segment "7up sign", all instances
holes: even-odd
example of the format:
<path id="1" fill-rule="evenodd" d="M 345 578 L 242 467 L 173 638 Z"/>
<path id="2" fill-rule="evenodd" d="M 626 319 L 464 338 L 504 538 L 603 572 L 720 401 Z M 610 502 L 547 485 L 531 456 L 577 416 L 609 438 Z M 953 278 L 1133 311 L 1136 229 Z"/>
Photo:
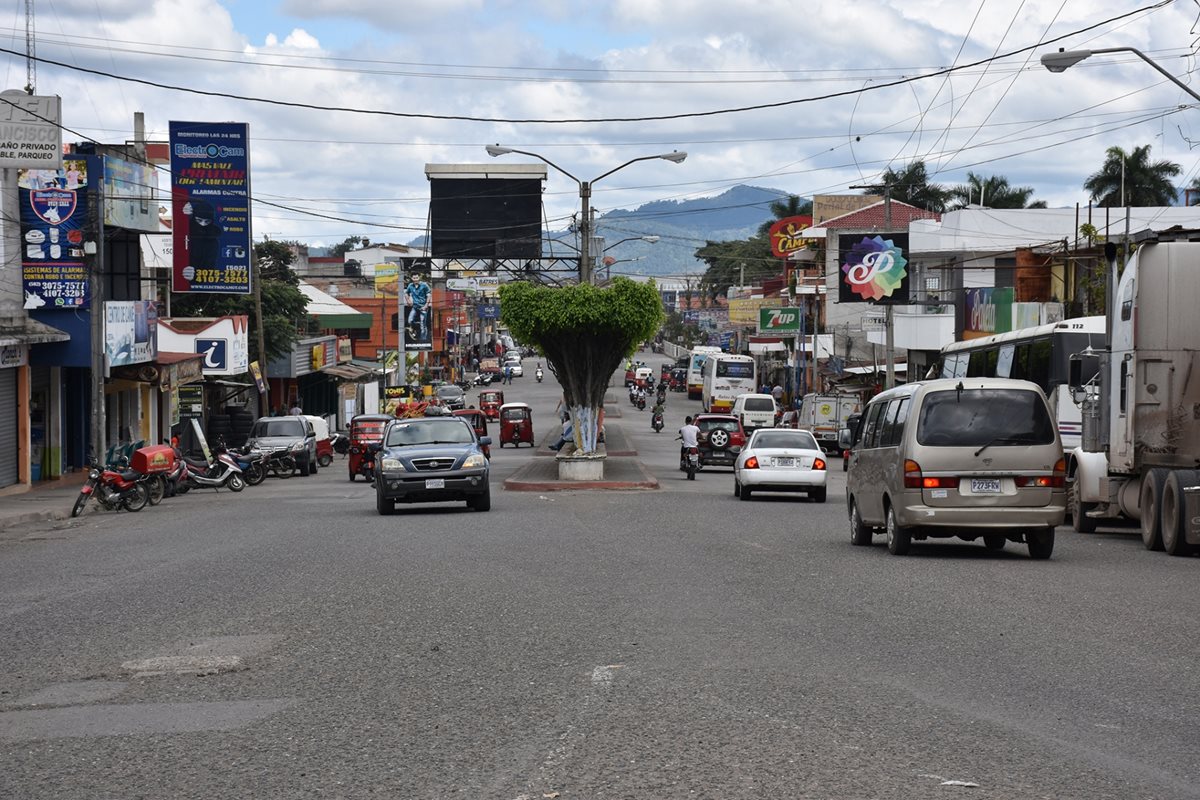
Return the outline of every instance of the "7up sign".
<path id="1" fill-rule="evenodd" d="M 759 333 L 786 333 L 797 334 L 800 330 L 800 319 L 801 309 L 792 307 L 778 308 L 765 308 L 759 308 L 759 323 L 758 327 Z"/>

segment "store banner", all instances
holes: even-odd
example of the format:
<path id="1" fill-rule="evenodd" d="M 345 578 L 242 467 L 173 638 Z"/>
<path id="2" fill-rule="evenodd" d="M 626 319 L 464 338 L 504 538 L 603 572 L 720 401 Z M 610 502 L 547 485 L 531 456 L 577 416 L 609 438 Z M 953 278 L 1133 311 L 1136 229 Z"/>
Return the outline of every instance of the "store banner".
<path id="1" fill-rule="evenodd" d="M 909 300 L 908 251 L 908 232 L 896 232 L 877 235 L 850 234 L 838 236 L 840 270 L 839 303 L 907 304 Z"/>
<path id="2" fill-rule="evenodd" d="M 62 169 L 52 170 L 35 169 L 18 171 L 18 188 L 22 245 L 22 280 L 25 309 L 80 309 L 90 306 L 87 269 L 84 259 L 84 241 L 90 210 L 89 171 L 100 162 L 94 158 L 78 158 L 65 161 Z"/>
<path id="3" fill-rule="evenodd" d="M 0 143 L 0 168 L 36 169 L 41 170 L 63 168 L 62 130 L 61 126 L 62 104 L 61 97 L 30 95 L 20 90 L 5 90 L 0 96 L 0 128 L 3 132 L 3 139 Z"/>
<path id="4" fill-rule="evenodd" d="M 426 275 L 417 270 L 404 274 L 404 300 L 405 352 L 432 350 L 432 315 L 433 293 L 432 286 L 426 279 Z"/>
<path id="5" fill-rule="evenodd" d="M 106 361 L 109 367 L 115 367 L 154 361 L 157 357 L 157 311 L 154 301 L 111 301 L 104 303 L 104 336 Z"/>
<path id="6" fill-rule="evenodd" d="M 172 292 L 248 294 L 252 292 L 250 265 L 252 249 L 249 204 L 250 189 L 248 124 L 243 123 L 171 122 L 169 128 L 172 181 L 173 255 Z"/>

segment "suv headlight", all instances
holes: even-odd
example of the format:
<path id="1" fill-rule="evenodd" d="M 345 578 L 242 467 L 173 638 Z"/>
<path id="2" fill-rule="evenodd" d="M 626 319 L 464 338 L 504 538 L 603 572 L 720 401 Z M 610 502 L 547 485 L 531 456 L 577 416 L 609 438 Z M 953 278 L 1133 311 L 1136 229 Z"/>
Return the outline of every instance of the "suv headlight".
<path id="1" fill-rule="evenodd" d="M 469 469 L 480 468 L 486 466 L 487 462 L 486 458 L 480 453 L 474 453 L 467 457 L 462 464 L 462 469 Z"/>
<path id="2" fill-rule="evenodd" d="M 381 462 L 381 469 L 384 471 L 403 471 L 404 469 L 402 462 L 398 459 L 392 458 L 384 458 Z"/>
<path id="3" fill-rule="evenodd" d="M 306 450 L 306 443 L 302 440 L 293 444 L 290 448 L 291 451 L 297 453 L 302 452 Z"/>

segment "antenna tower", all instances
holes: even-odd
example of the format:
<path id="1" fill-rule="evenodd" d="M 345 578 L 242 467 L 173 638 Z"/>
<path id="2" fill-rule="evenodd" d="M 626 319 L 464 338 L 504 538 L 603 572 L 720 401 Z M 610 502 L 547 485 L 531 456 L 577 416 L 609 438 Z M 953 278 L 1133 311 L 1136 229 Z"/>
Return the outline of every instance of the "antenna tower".
<path id="1" fill-rule="evenodd" d="M 36 47 L 34 17 L 34 0 L 25 0 L 26 53 L 27 57 L 27 83 L 25 89 L 28 95 L 34 95 L 36 87 Z"/>

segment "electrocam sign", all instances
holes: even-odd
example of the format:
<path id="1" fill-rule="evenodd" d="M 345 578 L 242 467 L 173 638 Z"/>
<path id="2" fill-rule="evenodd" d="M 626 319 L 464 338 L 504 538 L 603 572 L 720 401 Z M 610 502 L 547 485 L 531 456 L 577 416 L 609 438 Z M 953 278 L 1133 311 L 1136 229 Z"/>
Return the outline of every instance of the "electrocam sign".
<path id="1" fill-rule="evenodd" d="M 764 307 L 759 309 L 758 329 L 762 333 L 799 333 L 800 327 L 800 309 L 791 307 L 777 308 Z"/>
<path id="2" fill-rule="evenodd" d="M 840 282 L 839 303 L 865 302 L 899 304 L 908 303 L 908 281 L 907 260 L 904 254 L 907 250 L 908 238 L 907 233 L 895 233 L 882 236 L 843 235 L 839 237 L 839 249 L 842 277 Z"/>
<path id="3" fill-rule="evenodd" d="M 172 176 L 173 250 L 172 291 L 180 292 L 249 294 L 252 290 L 250 271 L 251 239 L 249 208 L 249 154 L 248 125 L 241 123 L 200 123 L 171 121 L 169 125 Z"/>
<path id="4" fill-rule="evenodd" d="M 89 306 L 88 274 L 84 258 L 84 243 L 90 203 L 89 167 L 100 165 L 97 158 L 68 159 L 61 169 L 28 169 L 18 171 L 18 195 L 20 203 L 20 228 L 23 246 L 21 262 L 25 309 L 54 309 L 73 310 Z"/>

